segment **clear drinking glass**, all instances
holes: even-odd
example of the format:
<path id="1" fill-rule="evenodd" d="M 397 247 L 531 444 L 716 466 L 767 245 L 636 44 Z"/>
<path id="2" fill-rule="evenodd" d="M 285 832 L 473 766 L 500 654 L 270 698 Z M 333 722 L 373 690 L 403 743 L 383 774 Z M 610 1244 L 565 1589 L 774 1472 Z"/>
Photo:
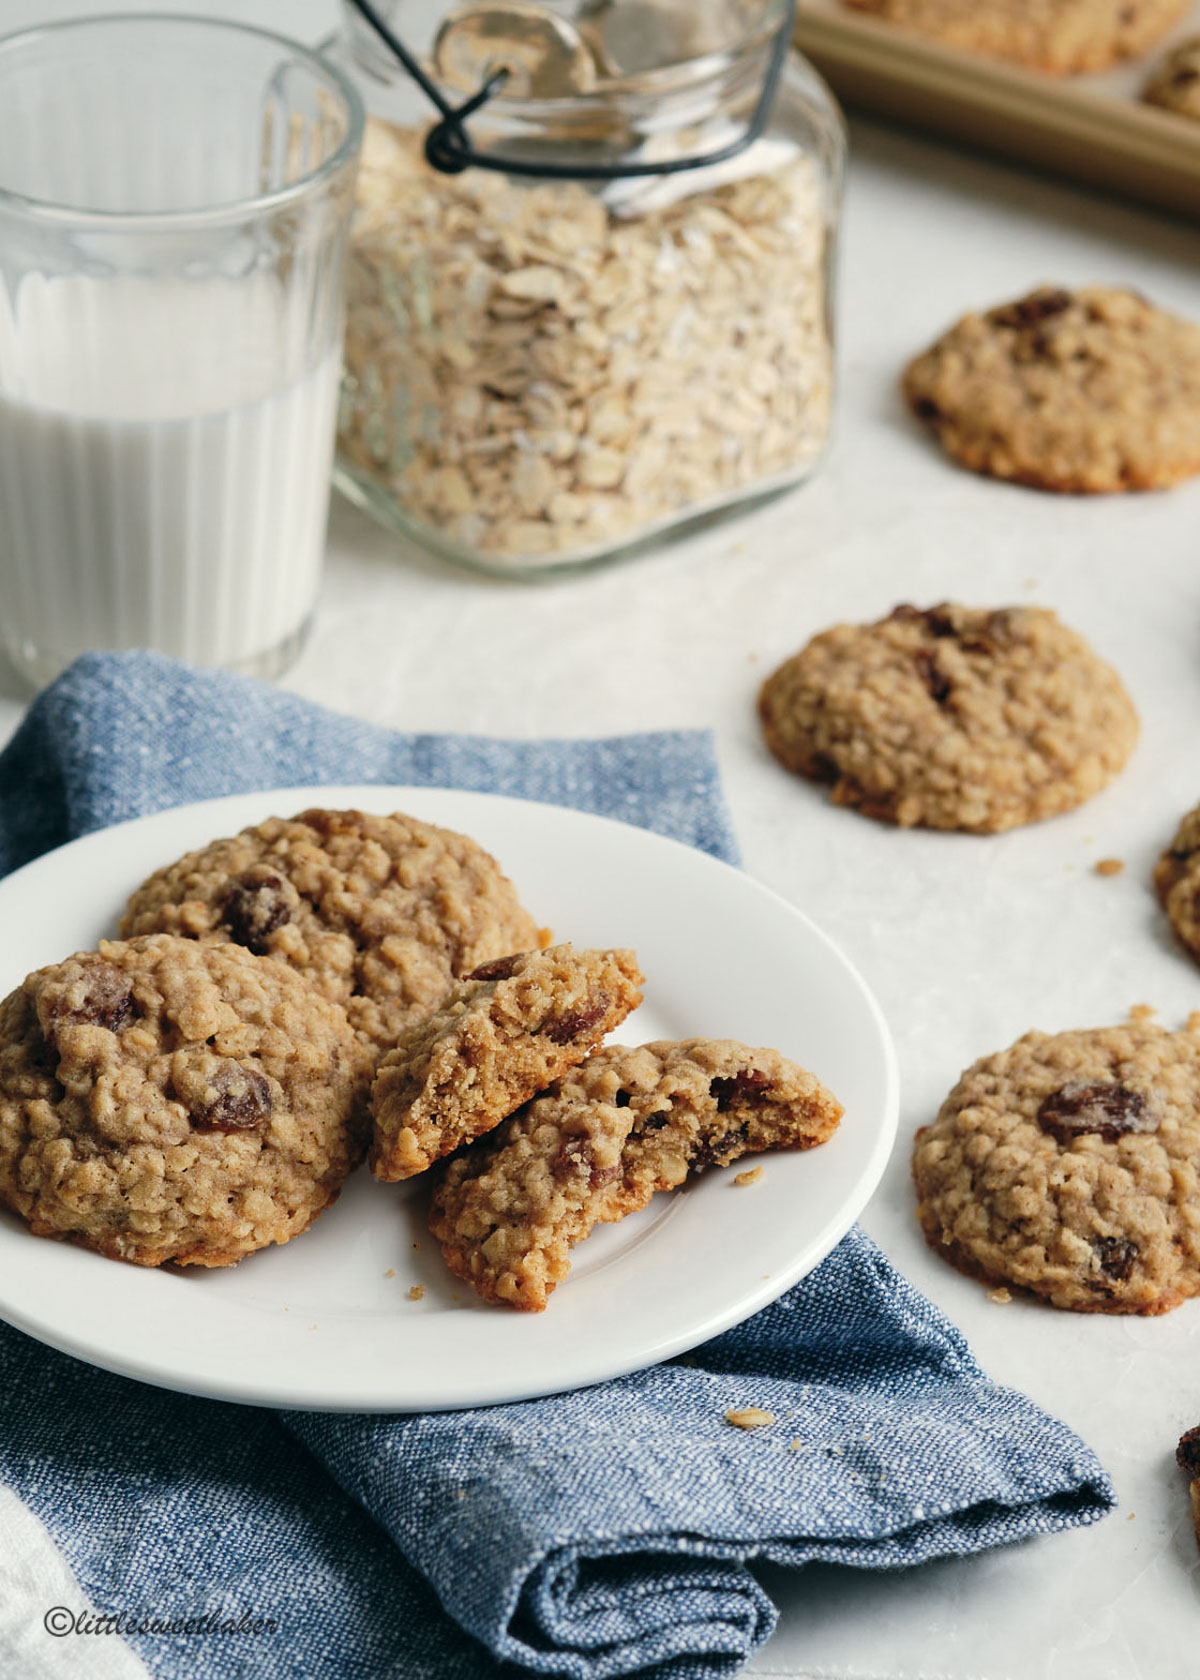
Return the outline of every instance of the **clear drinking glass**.
<path id="1" fill-rule="evenodd" d="M 0 640 L 17 667 L 36 683 L 47 681 L 83 650 L 143 647 L 271 677 L 300 652 L 311 621 L 320 578 L 341 359 L 346 238 L 364 117 L 358 94 L 339 71 L 288 39 L 230 23 L 144 14 L 68 21 L 0 39 Z"/>

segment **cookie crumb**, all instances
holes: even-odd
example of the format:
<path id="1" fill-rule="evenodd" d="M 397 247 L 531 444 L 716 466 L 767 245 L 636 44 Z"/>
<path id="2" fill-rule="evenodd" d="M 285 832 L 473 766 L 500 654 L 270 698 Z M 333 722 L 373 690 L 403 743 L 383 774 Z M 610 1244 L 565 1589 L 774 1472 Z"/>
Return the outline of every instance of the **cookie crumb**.
<path id="1" fill-rule="evenodd" d="M 1153 1019 L 1157 1012 L 1155 1006 L 1143 1003 L 1130 1006 L 1129 1013 L 1129 1019 L 1133 1021 L 1147 1021 Z"/>
<path id="2" fill-rule="evenodd" d="M 396 1275 L 395 1268 L 390 1268 L 383 1274 L 386 1279 L 393 1279 Z"/>
<path id="3" fill-rule="evenodd" d="M 730 1409 L 725 1414 L 725 1421 L 735 1428 L 750 1431 L 769 1426 L 775 1423 L 774 1414 L 756 1407 Z"/>
<path id="4" fill-rule="evenodd" d="M 1098 860 L 1094 866 L 1094 872 L 1100 877 L 1113 877 L 1123 872 L 1126 864 L 1121 859 L 1109 857 Z"/>
<path id="5" fill-rule="evenodd" d="M 733 1182 L 737 1186 L 748 1186 L 759 1182 L 763 1176 L 763 1169 L 760 1164 L 752 1168 L 736 1174 Z"/>
<path id="6" fill-rule="evenodd" d="M 420 1284 L 415 1284 L 409 1289 L 407 1298 L 411 1301 L 419 1301 L 424 1298 L 425 1292 L 425 1287 Z"/>
<path id="7" fill-rule="evenodd" d="M 789 1444 L 789 1451 L 796 1452 L 804 1450 L 804 1442 L 798 1437 L 792 1440 Z"/>
<path id="8" fill-rule="evenodd" d="M 988 1299 L 997 1304 L 1010 1304 L 1013 1298 L 1009 1290 L 1004 1287 L 1000 1287 L 988 1292 Z"/>

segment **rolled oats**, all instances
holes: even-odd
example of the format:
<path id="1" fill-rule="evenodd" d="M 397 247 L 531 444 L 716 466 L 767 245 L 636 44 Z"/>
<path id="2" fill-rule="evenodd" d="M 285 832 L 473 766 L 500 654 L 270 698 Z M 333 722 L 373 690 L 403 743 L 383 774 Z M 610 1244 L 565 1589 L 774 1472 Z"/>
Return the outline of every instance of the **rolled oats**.
<path id="1" fill-rule="evenodd" d="M 815 165 L 794 148 L 767 173 L 727 181 L 630 216 L 577 183 L 522 184 L 478 169 L 447 178 L 425 164 L 420 131 L 370 121 L 364 150 L 349 285 L 349 321 L 339 446 L 345 467 L 383 493 L 420 532 L 466 557 L 522 564 L 589 558 L 701 512 L 804 476 L 820 455 L 830 425 L 832 369 L 827 319 L 825 214 Z"/>

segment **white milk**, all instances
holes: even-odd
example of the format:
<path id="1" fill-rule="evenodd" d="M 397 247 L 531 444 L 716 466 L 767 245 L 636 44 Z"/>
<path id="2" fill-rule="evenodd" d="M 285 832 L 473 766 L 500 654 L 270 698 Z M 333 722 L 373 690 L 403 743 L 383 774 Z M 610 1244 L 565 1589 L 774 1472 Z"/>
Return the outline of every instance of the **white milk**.
<path id="1" fill-rule="evenodd" d="M 0 293 L 0 632 L 19 665 L 43 681 L 85 649 L 147 646 L 198 662 L 246 665 L 299 636 L 313 610 L 320 577 L 340 367 L 340 346 L 323 353 L 314 367 L 303 341 L 305 321 L 284 319 L 283 293 L 273 277 L 182 279 L 29 276 L 20 284 L 15 312 Z"/>

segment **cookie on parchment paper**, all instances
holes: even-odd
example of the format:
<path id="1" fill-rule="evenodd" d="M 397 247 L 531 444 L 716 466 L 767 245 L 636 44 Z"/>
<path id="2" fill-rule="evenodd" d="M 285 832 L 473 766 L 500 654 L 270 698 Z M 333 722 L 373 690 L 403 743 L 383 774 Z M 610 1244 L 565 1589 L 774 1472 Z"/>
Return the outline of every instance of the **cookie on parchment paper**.
<path id="1" fill-rule="evenodd" d="M 1098 71 L 1147 51 L 1185 15 L 1192 0 L 843 0 L 846 4 L 909 28 L 950 47 L 1007 60 L 1027 68 L 1058 74 Z"/>
<path id="2" fill-rule="evenodd" d="M 930 1246 L 959 1269 L 989 1283 L 1018 1286 L 1070 1311 L 1154 1315 L 1171 1310 L 1200 1289 L 1200 1032 L 1172 1033 L 1140 1022 L 1124 1026 L 1051 1035 L 1032 1031 L 1007 1050 L 981 1059 L 964 1073 L 932 1124 L 918 1131 L 912 1157 L 919 1219 Z"/>
<path id="3" fill-rule="evenodd" d="M 1156 892 L 1176 936 L 1193 957 L 1200 961 L 1200 805 L 1183 816 L 1170 845 L 1159 858 L 1153 877 Z"/>
<path id="4" fill-rule="evenodd" d="M 1152 75 L 1143 92 L 1143 97 L 1146 102 L 1184 117 L 1200 121 L 1200 35 L 1181 43 L 1170 53 Z"/>
<path id="5" fill-rule="evenodd" d="M 922 610 L 905 603 L 877 624 L 844 624 L 821 633 L 765 680 L 758 707 L 767 745 L 784 766 L 810 780 L 832 784 L 834 801 L 893 824 L 984 833 L 1001 831 L 1066 812 L 1100 791 L 1123 768 L 1139 733 L 1136 712 L 1117 673 L 1051 611 L 1026 606 L 991 610 L 946 603 Z"/>
<path id="6" fill-rule="evenodd" d="M 1200 472 L 1200 326 L 1162 310 L 1132 290 L 1107 287 L 1067 289 L 1046 286 L 1015 302 L 966 316 L 907 367 L 902 384 L 913 411 L 933 429 L 944 448 L 967 468 L 998 478 L 1062 493 L 1106 493 L 1167 487 Z"/>

